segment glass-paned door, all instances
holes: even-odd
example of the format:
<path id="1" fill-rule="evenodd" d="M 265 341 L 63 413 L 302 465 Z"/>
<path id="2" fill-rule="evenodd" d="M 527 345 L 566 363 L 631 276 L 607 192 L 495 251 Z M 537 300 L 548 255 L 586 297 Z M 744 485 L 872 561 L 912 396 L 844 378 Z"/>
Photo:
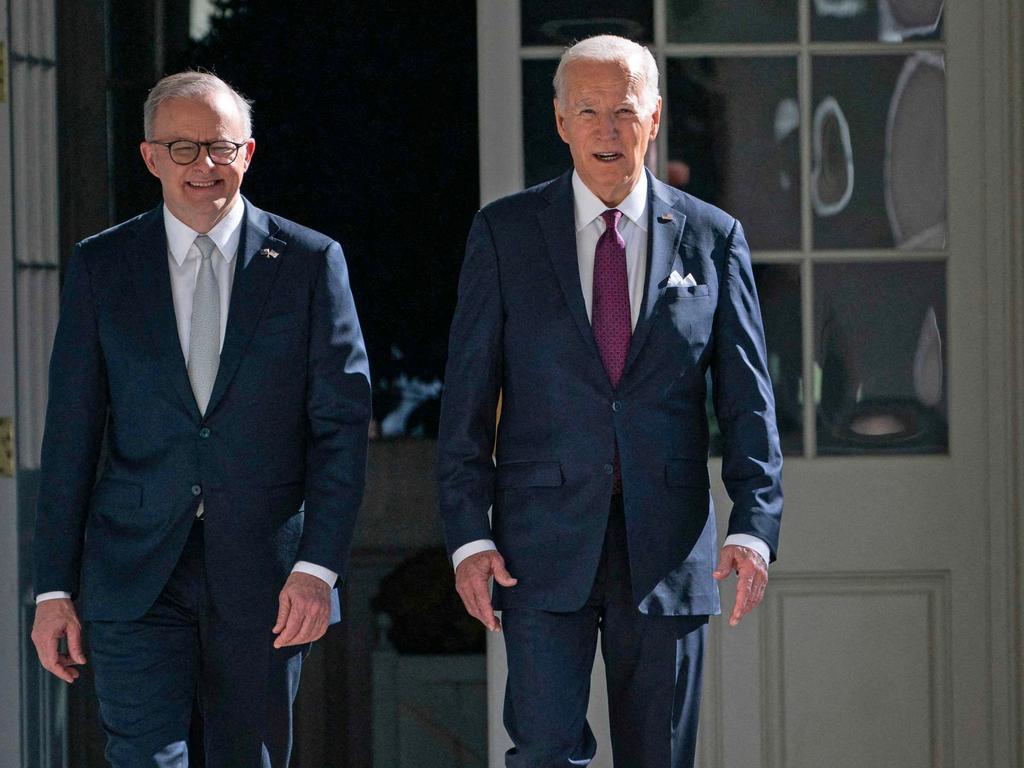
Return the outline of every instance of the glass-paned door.
<path id="1" fill-rule="evenodd" d="M 702 765 L 829 766 L 896 765 L 946 766 L 987 755 L 986 732 L 963 725 L 990 694 L 977 648 L 989 637 L 983 606 L 984 574 L 968 565 L 985 559 L 985 377 L 984 308 L 987 254 L 979 234 L 985 215 L 979 142 L 985 112 L 981 94 L 981 3 L 946 8 L 941 0 L 656 0 L 645 3 L 583 4 L 522 0 L 517 4 L 479 3 L 483 202 L 567 171 L 572 159 L 554 130 L 551 77 L 564 46 L 589 33 L 625 34 L 649 46 L 659 64 L 664 109 L 662 129 L 647 164 L 659 179 L 724 209 L 742 221 L 751 245 L 786 462 L 784 482 L 787 498 L 779 560 L 772 567 L 767 600 L 738 630 L 713 625 L 699 754 Z M 501 765 L 500 691 L 504 672 L 500 642 L 491 643 L 492 765 Z M 591 721 L 604 728 L 600 679 L 596 677 Z M 731 504 L 719 484 L 714 495 L 723 531 Z M 606 747 L 592 766 L 611 765 Z M 732 604 L 732 584 L 722 591 L 725 604 Z"/>

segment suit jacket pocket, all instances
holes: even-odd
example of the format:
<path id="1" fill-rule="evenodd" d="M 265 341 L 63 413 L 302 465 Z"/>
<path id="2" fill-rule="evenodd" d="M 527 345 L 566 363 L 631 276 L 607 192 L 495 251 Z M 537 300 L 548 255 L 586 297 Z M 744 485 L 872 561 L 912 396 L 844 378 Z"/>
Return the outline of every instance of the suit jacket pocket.
<path id="1" fill-rule="evenodd" d="M 703 489 L 709 489 L 710 485 L 708 469 L 706 463 L 697 460 L 677 459 L 671 459 L 666 462 L 665 469 L 665 477 L 667 485 L 671 487 L 683 487 Z"/>
<path id="2" fill-rule="evenodd" d="M 298 325 L 300 312 L 298 310 L 289 312 L 262 319 L 257 326 L 257 335 L 264 336 L 280 333 L 293 329 Z"/>
<path id="3" fill-rule="evenodd" d="M 499 464 L 497 468 L 497 479 L 496 484 L 499 489 L 518 487 L 557 487 L 563 485 L 563 479 L 560 462 L 554 461 L 517 461 Z"/>
<path id="4" fill-rule="evenodd" d="M 670 286 L 665 288 L 664 296 L 666 301 L 673 301 L 690 298 L 699 298 L 709 296 L 709 286 L 705 284 L 690 286 Z"/>
<path id="5" fill-rule="evenodd" d="M 102 478 L 92 492 L 92 504 L 98 509 L 139 509 L 142 505 L 143 488 L 141 484 L 106 478 Z"/>

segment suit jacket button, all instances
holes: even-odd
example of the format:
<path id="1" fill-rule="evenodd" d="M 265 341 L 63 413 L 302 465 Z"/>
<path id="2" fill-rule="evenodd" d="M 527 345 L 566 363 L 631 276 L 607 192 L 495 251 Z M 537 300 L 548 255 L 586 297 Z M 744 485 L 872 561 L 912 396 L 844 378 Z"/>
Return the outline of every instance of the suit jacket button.
<path id="1" fill-rule="evenodd" d="M 200 496 L 202 493 L 202 486 L 196 484 L 191 487 L 191 492 L 193 496 Z"/>
<path id="2" fill-rule="evenodd" d="M 604 467 L 604 472 L 606 475 L 610 475 L 614 472 L 613 465 L 611 464 L 605 464 Z"/>
<path id="3" fill-rule="evenodd" d="M 620 401 L 617 400 L 612 402 L 612 410 L 615 412 L 620 412 L 624 404 Z"/>
<path id="4" fill-rule="evenodd" d="M 205 439 L 209 438 L 211 431 L 208 427 L 203 427 L 199 432 L 200 438 Z"/>

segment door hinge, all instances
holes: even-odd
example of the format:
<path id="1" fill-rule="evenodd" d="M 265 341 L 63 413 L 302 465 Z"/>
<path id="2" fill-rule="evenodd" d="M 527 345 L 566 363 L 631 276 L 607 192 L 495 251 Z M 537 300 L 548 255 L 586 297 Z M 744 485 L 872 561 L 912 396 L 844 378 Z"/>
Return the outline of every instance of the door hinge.
<path id="1" fill-rule="evenodd" d="M 13 477 L 15 468 L 14 461 L 14 425 L 12 417 L 0 417 L 0 476 L 9 477 Z"/>
<path id="2" fill-rule="evenodd" d="M 5 103 L 7 100 L 7 60 L 6 49 L 4 41 L 0 40 L 0 103 Z"/>

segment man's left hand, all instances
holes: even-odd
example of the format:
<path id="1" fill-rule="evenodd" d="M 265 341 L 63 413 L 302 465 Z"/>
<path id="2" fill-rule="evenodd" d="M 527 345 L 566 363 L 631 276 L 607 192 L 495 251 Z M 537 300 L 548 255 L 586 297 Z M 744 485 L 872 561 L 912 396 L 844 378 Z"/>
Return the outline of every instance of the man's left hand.
<path id="1" fill-rule="evenodd" d="M 760 603 L 765 591 L 768 579 L 767 565 L 761 555 L 753 550 L 743 546 L 730 545 L 722 548 L 717 569 L 712 574 L 717 581 L 725 580 L 734 570 L 738 576 L 736 600 L 729 622 L 731 626 L 736 626 L 742 618 Z"/>
<path id="2" fill-rule="evenodd" d="M 279 609 L 276 623 L 271 632 L 279 636 L 274 641 L 274 648 L 310 643 L 322 637 L 327 628 L 330 616 L 330 599 L 331 587 L 324 581 L 316 576 L 300 572 L 292 572 L 288 578 L 279 595 Z"/>

